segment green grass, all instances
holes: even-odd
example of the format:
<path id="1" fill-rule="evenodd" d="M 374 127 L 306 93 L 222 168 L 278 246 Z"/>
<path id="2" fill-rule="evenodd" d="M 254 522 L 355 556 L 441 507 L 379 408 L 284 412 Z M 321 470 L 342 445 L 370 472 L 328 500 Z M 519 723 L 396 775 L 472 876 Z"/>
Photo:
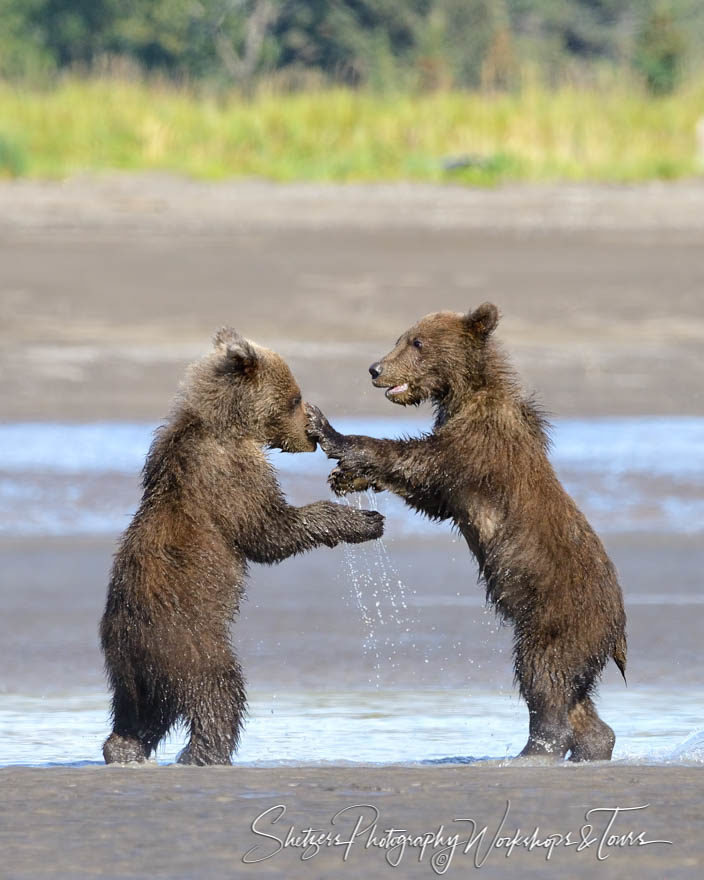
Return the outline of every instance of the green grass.
<path id="1" fill-rule="evenodd" d="M 62 80 L 53 90 L 28 90 L 0 82 L 0 174 L 55 178 L 86 170 L 165 170 L 201 178 L 256 177 L 276 180 L 355 181 L 403 180 L 457 181 L 481 186 L 508 180 L 630 181 L 683 177 L 699 172 L 694 132 L 697 119 L 704 114 L 704 79 L 671 96 L 657 99 L 626 85 L 600 90 L 525 88 L 521 93 L 500 95 L 448 92 L 420 95 L 384 95 L 339 89 L 284 95 L 263 91 L 250 100 L 234 94 L 215 97 L 148 83 L 75 78 Z M 444 161 L 463 156 L 471 157 L 462 167 L 447 171 Z"/>
<path id="2" fill-rule="evenodd" d="M 27 157 L 24 150 L 17 140 L 0 132 L 0 178 L 5 177 L 18 177 L 26 171 L 27 163 Z"/>

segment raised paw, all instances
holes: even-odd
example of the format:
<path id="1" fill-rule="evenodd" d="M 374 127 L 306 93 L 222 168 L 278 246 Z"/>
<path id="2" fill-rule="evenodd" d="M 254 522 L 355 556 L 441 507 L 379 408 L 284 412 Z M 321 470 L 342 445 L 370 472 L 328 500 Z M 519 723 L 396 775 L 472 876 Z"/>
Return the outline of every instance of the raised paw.
<path id="1" fill-rule="evenodd" d="M 354 510 L 349 512 L 353 514 L 352 529 L 348 534 L 346 539 L 348 543 L 360 543 L 369 540 L 377 539 L 382 537 L 384 530 L 384 516 L 377 511 L 363 510 Z"/>
<path id="2" fill-rule="evenodd" d="M 341 496 L 355 492 L 365 491 L 373 487 L 371 483 L 366 477 L 338 467 L 329 474 L 328 482 L 332 490 L 336 495 Z"/>
<path id="3" fill-rule="evenodd" d="M 307 426 L 306 431 L 309 438 L 320 445 L 327 456 L 333 458 L 339 458 L 342 452 L 344 436 L 336 431 L 319 408 L 312 404 L 306 403 Z"/>

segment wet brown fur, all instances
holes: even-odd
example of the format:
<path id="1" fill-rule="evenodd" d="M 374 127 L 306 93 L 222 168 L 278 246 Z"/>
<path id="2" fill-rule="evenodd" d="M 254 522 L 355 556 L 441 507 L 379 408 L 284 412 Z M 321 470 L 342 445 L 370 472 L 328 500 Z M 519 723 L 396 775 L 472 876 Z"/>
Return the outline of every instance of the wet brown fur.
<path id="1" fill-rule="evenodd" d="M 376 514 L 322 500 L 298 509 L 287 504 L 263 448 L 276 447 L 291 452 L 313 451 L 316 445 L 306 433 L 307 421 L 300 391 L 287 365 L 280 357 L 225 328 L 216 335 L 212 352 L 189 369 L 185 385 L 167 424 L 158 430 L 144 466 L 142 503 L 120 542 L 114 561 L 100 633 L 112 698 L 113 731 L 103 747 L 106 762 L 145 761 L 170 729 L 179 722 L 187 724 L 191 738 L 179 761 L 197 764 L 229 763 L 239 738 L 246 703 L 244 679 L 230 642 L 230 624 L 239 607 L 249 562 L 274 563 L 317 546 L 368 540 L 382 535 L 383 519 Z"/>
<path id="2" fill-rule="evenodd" d="M 613 658 L 625 676 L 626 653 L 625 614 L 616 572 L 599 538 L 560 483 L 548 459 L 548 423 L 536 404 L 522 394 L 515 373 L 492 337 L 499 316 L 495 306 L 487 303 L 466 315 L 440 311 L 425 317 L 401 336 L 393 350 L 370 369 L 376 386 L 385 387 L 390 400 L 405 405 L 431 400 L 437 409 L 433 432 L 419 439 L 383 440 L 338 434 L 316 408 L 309 409 L 312 430 L 328 455 L 340 462 L 329 481 L 338 494 L 370 487 L 397 493 L 412 507 L 434 519 L 451 521 L 465 538 L 480 567 L 488 598 L 502 618 L 514 625 L 515 678 L 530 711 L 529 740 L 521 755 L 570 756 L 571 760 L 610 759 L 614 742 L 614 732 L 599 718 L 591 698 L 598 678 L 609 658 Z M 407 391 L 390 391 L 407 382 Z"/>

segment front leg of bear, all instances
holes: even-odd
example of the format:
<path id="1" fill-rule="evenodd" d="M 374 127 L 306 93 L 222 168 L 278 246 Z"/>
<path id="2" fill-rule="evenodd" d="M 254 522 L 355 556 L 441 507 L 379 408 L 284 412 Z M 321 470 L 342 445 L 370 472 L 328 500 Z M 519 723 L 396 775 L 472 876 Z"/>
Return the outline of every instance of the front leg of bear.
<path id="1" fill-rule="evenodd" d="M 268 564 L 278 563 L 289 557 L 321 546 L 334 547 L 343 542 L 358 543 L 379 538 L 383 535 L 384 517 L 376 511 L 358 510 L 329 501 L 319 501 L 299 508 L 287 505 L 282 498 L 280 504 L 272 507 L 269 517 L 248 522 L 249 527 L 240 529 L 239 545 L 245 556 L 253 562 Z"/>
<path id="2" fill-rule="evenodd" d="M 317 407 L 307 404 L 308 435 L 319 444 L 328 457 L 338 460 L 338 465 L 327 478 L 332 490 L 339 495 L 370 489 L 378 492 L 391 491 L 403 498 L 409 505 L 432 517 L 446 519 L 449 515 L 437 498 L 444 499 L 444 489 L 438 485 L 437 492 L 429 493 L 426 487 L 438 484 L 434 466 L 443 442 L 433 435 L 424 437 L 400 440 L 374 438 L 361 435 L 344 435 L 335 430 Z"/>
<path id="3" fill-rule="evenodd" d="M 321 448 L 329 458 L 337 459 L 339 463 L 329 476 L 328 481 L 333 492 L 339 496 L 370 489 L 382 491 L 375 483 L 370 472 L 373 459 L 369 444 L 370 438 L 353 435 L 344 435 L 335 430 L 318 407 L 306 403 L 306 409 L 308 420 L 308 434 Z"/>
<path id="4" fill-rule="evenodd" d="M 309 512 L 305 517 L 309 524 L 313 535 L 323 544 L 333 547 L 342 542 L 351 543 L 359 543 L 383 537 L 384 517 L 376 511 L 358 510 L 332 502 L 320 501 L 300 510 Z M 311 515 L 314 511 L 314 522 Z"/>

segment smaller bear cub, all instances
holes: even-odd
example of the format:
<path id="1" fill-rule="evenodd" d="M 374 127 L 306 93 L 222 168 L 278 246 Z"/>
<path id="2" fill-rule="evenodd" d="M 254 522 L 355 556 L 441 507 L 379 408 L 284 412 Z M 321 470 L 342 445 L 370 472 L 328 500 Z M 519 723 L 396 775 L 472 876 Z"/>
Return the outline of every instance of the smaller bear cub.
<path id="1" fill-rule="evenodd" d="M 166 425 L 157 431 L 143 470 L 143 494 L 140 506 L 120 542 L 114 561 L 100 633 L 112 698 L 113 731 L 102 748 L 106 762 L 146 761 L 167 732 L 179 721 L 188 724 L 190 739 L 178 761 L 193 764 L 229 764 L 239 738 L 246 702 L 243 674 L 231 646 L 230 624 L 240 605 L 248 561 L 271 564 L 318 546 L 375 539 L 383 534 L 383 517 L 376 512 L 356 510 L 325 500 L 297 508 L 288 505 L 263 450 L 268 447 L 290 452 L 315 451 L 316 443 L 307 434 L 307 417 L 300 390 L 287 364 L 276 354 L 247 340 L 225 327 L 215 335 L 213 351 L 189 368 L 184 388 Z"/>

